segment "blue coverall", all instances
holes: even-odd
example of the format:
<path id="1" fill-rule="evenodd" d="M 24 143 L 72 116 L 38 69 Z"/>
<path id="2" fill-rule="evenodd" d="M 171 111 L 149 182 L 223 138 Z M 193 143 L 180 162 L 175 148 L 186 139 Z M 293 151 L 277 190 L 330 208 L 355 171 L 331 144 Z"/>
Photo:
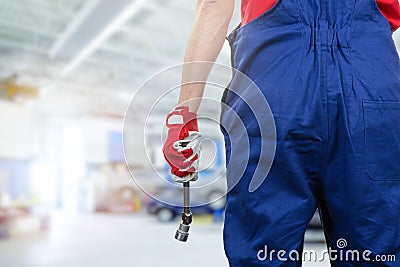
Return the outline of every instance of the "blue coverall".
<path id="1" fill-rule="evenodd" d="M 374 0 L 278 0 L 274 6 L 261 16 L 231 33 L 228 38 L 232 49 L 232 63 L 234 68 L 247 75 L 259 87 L 271 110 L 276 129 L 276 141 L 268 139 L 274 135 L 262 135 L 261 126 L 267 124 L 267 129 L 272 130 L 271 121 L 256 118 L 251 109 L 261 100 L 255 99 L 246 103 L 244 97 L 250 99 L 254 91 L 243 87 L 243 81 L 235 74 L 222 102 L 227 105 L 221 112 L 221 123 L 226 145 L 228 192 L 224 234 L 225 251 L 231 266 L 301 266 L 301 260 L 279 260 L 275 257 L 261 261 L 256 254 L 267 245 L 269 250 L 302 251 L 306 228 L 316 209 L 320 209 L 326 238 L 329 248 L 340 250 L 371 250 L 371 260 L 377 255 L 395 255 L 397 262 L 356 261 L 336 260 L 331 262 L 332 266 L 400 266 L 400 64 L 388 22 L 379 11 Z M 272 166 L 261 185 L 253 192 L 248 188 L 252 181 L 256 167 L 271 161 Z M 262 151 L 275 142 L 276 146 L 275 156 L 260 157 Z M 348 241 L 345 247 L 337 247 L 340 239 Z M 245 142 L 249 142 L 249 152 L 241 149 Z M 248 162 L 243 169 L 243 161 Z"/>

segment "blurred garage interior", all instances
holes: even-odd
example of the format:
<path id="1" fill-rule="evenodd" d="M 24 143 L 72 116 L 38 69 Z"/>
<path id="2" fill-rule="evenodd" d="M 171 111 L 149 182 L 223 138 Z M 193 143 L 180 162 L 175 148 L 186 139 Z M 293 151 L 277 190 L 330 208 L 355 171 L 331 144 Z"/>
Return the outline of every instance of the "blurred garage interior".
<path id="1" fill-rule="evenodd" d="M 123 151 L 123 126 L 125 112 L 136 91 L 144 81 L 162 69 L 181 63 L 187 38 L 194 18 L 195 1 L 179 0 L 0 0 L 0 266 L 12 267 L 129 266 L 174 266 L 189 261 L 191 266 L 227 266 L 222 245 L 222 202 L 196 212 L 189 243 L 180 245 L 173 237 L 179 221 L 179 210 L 162 205 L 143 192 L 132 179 L 126 166 Z M 316 216 L 315 224 L 306 235 L 306 248 L 325 249 L 322 231 Z M 215 140 L 217 159 L 213 166 L 215 172 L 223 171 L 223 147 L 218 126 L 208 127 L 209 136 Z M 146 180 L 147 158 L 139 148 L 135 162 L 130 168 L 145 174 L 141 177 Z M 162 120 L 175 103 L 176 98 L 170 97 L 163 108 L 157 110 L 154 120 Z M 168 177 L 168 171 L 163 163 L 159 146 L 150 147 L 150 153 L 160 165 L 159 169 Z M 229 65 L 230 50 L 226 43 L 218 63 Z M 161 194 L 180 195 L 180 192 L 154 185 L 153 190 Z M 398 50 L 400 47 L 400 34 L 398 30 L 394 35 Z M 330 266 L 325 263 L 307 263 L 303 266 Z M 214 189 L 202 197 L 210 197 L 221 192 Z M 231 29 L 239 22 L 239 15 L 235 14 Z M 135 115 L 139 121 L 146 115 L 139 112 Z M 205 113 L 215 114 L 220 111 L 212 108 Z M 133 134 L 142 129 L 132 129 L 124 134 Z M 136 143 L 131 143 L 130 147 L 134 152 Z M 156 89 L 147 94 L 160 94 Z"/>

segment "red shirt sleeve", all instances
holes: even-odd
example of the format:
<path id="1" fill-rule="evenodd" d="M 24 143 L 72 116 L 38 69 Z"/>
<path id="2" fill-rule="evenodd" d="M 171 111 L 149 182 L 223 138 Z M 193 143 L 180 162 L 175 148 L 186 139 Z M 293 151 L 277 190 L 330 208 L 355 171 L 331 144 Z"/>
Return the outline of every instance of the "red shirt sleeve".
<path id="1" fill-rule="evenodd" d="M 263 14 L 267 10 L 273 6 L 276 2 L 276 0 L 242 0 L 241 10 L 242 18 L 242 25 L 244 25 Z M 400 26 L 400 5 L 398 0 L 376 0 L 377 5 L 379 9 L 382 14 L 388 21 L 392 30 L 393 31 L 397 30 Z"/>
<path id="2" fill-rule="evenodd" d="M 400 5 L 398 1 L 399 0 L 376 0 L 377 4 L 378 7 L 383 16 L 387 19 L 391 27 L 392 31 L 393 31 L 397 30 L 400 26 Z"/>

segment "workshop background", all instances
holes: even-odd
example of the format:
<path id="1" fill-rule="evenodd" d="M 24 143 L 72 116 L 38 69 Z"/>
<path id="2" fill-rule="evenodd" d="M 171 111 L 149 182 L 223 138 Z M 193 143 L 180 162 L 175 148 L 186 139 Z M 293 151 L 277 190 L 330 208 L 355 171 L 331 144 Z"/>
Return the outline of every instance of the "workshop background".
<path id="1" fill-rule="evenodd" d="M 215 203 L 198 212 L 187 244 L 174 241 L 174 234 L 179 222 L 178 211 L 155 201 L 141 191 L 130 176 L 124 161 L 122 140 L 124 114 L 135 92 L 144 81 L 162 69 L 181 63 L 187 38 L 194 18 L 195 0 L 0 0 L 0 267 L 42 267 L 159 266 L 176 266 L 190 263 L 190 266 L 227 266 L 222 244 L 223 203 Z M 321 251 L 325 248 L 322 231 L 318 223 L 314 223 L 306 234 L 306 248 Z M 217 159 L 213 167 L 217 172 L 223 169 L 223 149 L 218 126 L 208 128 L 208 135 L 215 140 Z M 133 169 L 146 175 L 146 157 L 139 152 Z M 229 66 L 230 49 L 226 43 L 218 61 Z M 400 46 L 400 31 L 393 34 L 399 52 Z M 161 158 L 160 147 L 150 147 L 151 152 Z M 305 266 L 330 266 L 325 263 L 306 263 Z M 240 22 L 236 11 L 231 30 Z M 153 191 L 158 192 L 170 189 L 154 185 Z M 154 115 L 163 120 L 168 109 Z M 221 193 L 217 188 L 206 196 Z M 138 119 L 147 115 L 138 113 Z M 149 89 L 148 94 L 158 94 Z M 171 107 L 176 99 L 171 98 Z"/>

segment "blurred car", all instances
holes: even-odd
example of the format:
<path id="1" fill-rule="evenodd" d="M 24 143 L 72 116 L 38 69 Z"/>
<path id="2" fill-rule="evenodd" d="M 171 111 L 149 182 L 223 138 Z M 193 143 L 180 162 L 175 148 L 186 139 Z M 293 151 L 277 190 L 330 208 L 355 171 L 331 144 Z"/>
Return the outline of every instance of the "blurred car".
<path id="1" fill-rule="evenodd" d="M 191 183 L 191 189 L 190 193 L 191 203 L 191 209 L 193 214 L 211 214 L 216 211 L 224 209 L 226 204 L 226 177 L 224 173 L 220 171 L 221 172 L 209 172 L 201 173 L 198 181 Z M 156 193 L 152 194 L 152 198 L 147 200 L 147 210 L 150 214 L 154 214 L 162 222 L 168 222 L 173 220 L 177 217 L 181 215 L 183 203 L 183 191 L 180 184 L 171 185 L 158 188 Z M 322 230 L 322 226 L 318 212 L 317 210 L 308 225 L 308 229 Z"/>
<path id="2" fill-rule="evenodd" d="M 225 208 L 226 200 L 225 196 L 226 194 L 226 186 L 225 175 L 221 172 L 206 172 L 201 175 L 197 181 L 191 183 L 190 199 L 192 214 L 210 214 Z M 172 184 L 169 186 L 159 188 L 158 193 L 154 194 L 147 204 L 147 209 L 150 214 L 155 214 L 161 222 L 166 222 L 174 220 L 176 217 L 181 215 L 183 203 L 183 190 L 181 184 Z"/>
<path id="3" fill-rule="evenodd" d="M 160 222 L 168 222 L 172 221 L 176 218 L 181 216 L 182 211 L 182 207 L 170 205 L 161 202 L 156 200 L 154 200 L 149 203 L 148 210 L 148 212 L 157 216 L 157 217 Z M 201 206 L 197 206 L 191 207 L 191 210 L 193 214 L 209 214 L 213 212 L 213 210 L 207 205 L 203 205 Z"/>

